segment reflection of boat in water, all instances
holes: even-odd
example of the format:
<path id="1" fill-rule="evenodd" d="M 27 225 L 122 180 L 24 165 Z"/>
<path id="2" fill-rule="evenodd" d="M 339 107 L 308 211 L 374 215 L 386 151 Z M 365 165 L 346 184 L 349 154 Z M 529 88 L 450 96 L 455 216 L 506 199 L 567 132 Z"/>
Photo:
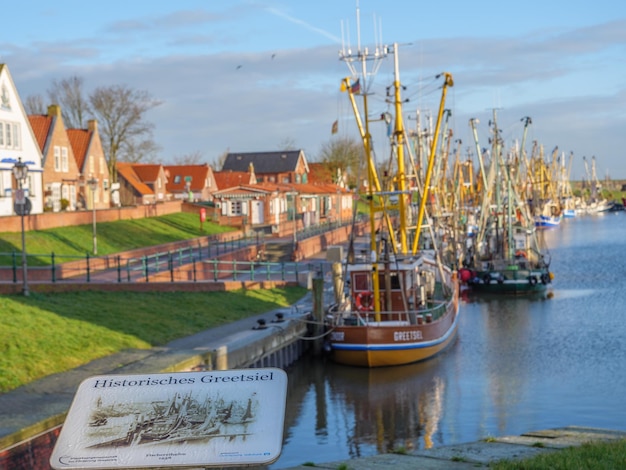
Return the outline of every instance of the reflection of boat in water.
<path id="1" fill-rule="evenodd" d="M 366 367 L 394 366 L 428 359 L 443 350 L 454 338 L 458 322 L 458 284 L 455 272 L 443 265 L 431 227 L 426 208 L 437 147 L 437 143 L 447 88 L 453 84 L 451 75 L 445 74 L 437 126 L 431 146 L 428 167 L 421 182 L 418 169 L 412 166 L 416 160 L 404 154 L 410 151 L 403 127 L 398 65 L 398 47 L 396 43 L 393 49 L 396 77 L 394 82 L 396 111 L 393 150 L 385 180 L 379 179 L 372 149 L 368 123 L 366 73 L 362 73 L 358 80 L 344 79 L 341 90 L 348 92 L 364 145 L 368 180 L 366 197 L 369 202 L 370 234 L 370 256 L 347 265 L 345 270 L 349 291 L 348 299 L 328 309 L 332 315 L 328 345 L 333 361 L 343 364 Z M 419 248 L 424 246 L 420 241 L 429 234 L 434 254 Z M 359 93 L 363 96 L 364 119 L 362 119 L 354 95 Z M 346 62 L 368 60 L 366 52 L 360 52 L 354 59 L 346 58 Z M 413 215 L 410 210 L 413 200 L 417 201 L 418 212 Z"/>
<path id="2" fill-rule="evenodd" d="M 407 450 L 432 447 L 440 424 L 446 387 L 445 381 L 439 374 L 439 356 L 428 361 L 400 366 L 381 368 L 354 368 L 335 364 L 327 368 L 327 377 L 332 394 L 344 396 L 335 398 L 347 405 L 354 413 L 354 429 L 348 433 L 353 442 L 348 443 L 352 449 L 374 444 L 379 453 L 394 451 L 401 448 Z"/>

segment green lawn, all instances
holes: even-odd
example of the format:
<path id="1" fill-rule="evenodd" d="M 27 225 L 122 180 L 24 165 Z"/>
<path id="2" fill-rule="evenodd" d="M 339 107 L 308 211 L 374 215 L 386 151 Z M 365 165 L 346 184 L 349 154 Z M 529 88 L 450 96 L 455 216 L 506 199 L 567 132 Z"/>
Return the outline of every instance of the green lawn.
<path id="1" fill-rule="evenodd" d="M 306 288 L 287 288 L 283 289 L 201 293 L 124 293 L 84 292 L 49 294 L 31 293 L 30 297 L 16 296 L 0 296 L 0 392 L 5 392 L 47 375 L 64 371 L 127 348 L 150 348 L 219 325 L 292 304 L 306 294 Z M 97 224 L 98 255 L 105 255 L 142 247 L 195 238 L 233 230 L 233 228 L 205 222 L 201 232 L 197 214 L 180 213 L 156 217 Z M 92 249 L 92 225 L 62 227 L 25 233 L 29 265 L 41 265 L 50 263 L 50 253 L 54 252 L 59 263 L 71 256 L 82 257 Z M 21 252 L 21 233 L 6 233 L 0 233 L 0 265 L 12 265 L 13 256 L 1 253 Z"/>
<path id="2" fill-rule="evenodd" d="M 146 349 L 217 326 L 293 304 L 307 293 L 306 289 L 298 287 L 281 289 L 199 293 L 128 293 L 82 292 L 47 294 L 32 293 L 28 298 L 18 295 L 0 296 L 0 392 L 5 392 L 44 376 L 64 371 L 128 348 Z"/>
<path id="3" fill-rule="evenodd" d="M 205 222 L 201 231 L 197 214 L 177 213 L 162 216 L 138 219 L 98 223 L 96 227 L 98 255 L 108 255 L 137 248 L 196 238 L 235 230 L 234 228 Z M 83 257 L 92 251 L 93 245 L 92 224 L 87 225 L 60 227 L 46 230 L 26 232 L 25 237 L 29 265 L 45 265 L 50 263 L 52 252 L 60 259 L 70 257 Z M 15 252 L 21 253 L 21 232 L 0 232 L 0 265 L 12 265 L 13 257 L 7 254 Z"/>

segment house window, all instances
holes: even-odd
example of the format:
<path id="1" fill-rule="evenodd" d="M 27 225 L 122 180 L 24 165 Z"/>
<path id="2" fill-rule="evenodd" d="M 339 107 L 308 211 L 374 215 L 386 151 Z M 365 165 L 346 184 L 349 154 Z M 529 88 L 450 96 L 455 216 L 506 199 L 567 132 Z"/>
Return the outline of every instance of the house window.
<path id="1" fill-rule="evenodd" d="M 242 202 L 240 201 L 231 201 L 230 204 L 230 214 L 231 216 L 235 216 L 242 215 Z"/>
<path id="2" fill-rule="evenodd" d="M 104 174 L 105 173 L 106 165 L 106 161 L 104 157 L 105 156 L 100 156 L 99 161 L 100 169 L 99 167 L 99 172 L 100 174 Z"/>
<path id="3" fill-rule="evenodd" d="M 35 180 L 33 175 L 29 173 L 28 175 L 27 182 L 27 187 L 26 189 L 28 198 L 29 197 L 35 197 L 36 195 L 34 190 L 35 188 L 35 183 L 34 185 Z"/>
<path id="4" fill-rule="evenodd" d="M 13 129 L 13 148 L 15 149 L 19 149 L 21 144 L 20 135 L 20 131 L 19 124 L 15 123 L 12 125 Z"/>
<path id="5" fill-rule="evenodd" d="M 158 178 L 157 181 L 157 188 L 160 189 L 162 188 L 162 183 L 161 178 Z"/>
<path id="6" fill-rule="evenodd" d="M 296 183 L 301 183 L 301 176 L 302 175 L 298 174 L 296 176 Z"/>
<path id="7" fill-rule="evenodd" d="M 90 155 L 89 158 L 89 173 L 90 175 L 94 175 L 95 173 L 95 159 L 94 157 Z"/>
<path id="8" fill-rule="evenodd" d="M 4 147 L 4 128 L 3 123 L 0 122 L 0 147 Z"/>
<path id="9" fill-rule="evenodd" d="M 11 125 L 8 123 L 5 124 L 6 137 L 5 135 L 6 145 L 9 149 L 10 148 L 12 147 L 11 130 Z M 0 124 L 1 126 L 1 122 Z"/>
<path id="10" fill-rule="evenodd" d="M 108 179 L 104 179 L 103 182 L 103 190 L 106 191 L 109 189 L 109 183 Z"/>
<path id="11" fill-rule="evenodd" d="M 53 150 L 54 154 L 54 170 L 56 171 L 60 171 L 61 167 L 61 150 L 59 146 L 54 146 Z"/>
<path id="12" fill-rule="evenodd" d="M 70 198 L 69 196 L 70 207 L 72 210 L 75 209 L 76 205 L 76 186 L 72 185 L 69 187 L 70 191 Z"/>
<path id="13" fill-rule="evenodd" d="M 282 182 L 285 183 L 289 183 L 290 181 L 290 180 L 289 176 L 286 176 L 282 178 Z"/>
<path id="14" fill-rule="evenodd" d="M 69 171 L 68 164 L 68 148 L 66 147 L 62 147 L 61 150 L 61 167 L 63 172 L 67 172 Z"/>

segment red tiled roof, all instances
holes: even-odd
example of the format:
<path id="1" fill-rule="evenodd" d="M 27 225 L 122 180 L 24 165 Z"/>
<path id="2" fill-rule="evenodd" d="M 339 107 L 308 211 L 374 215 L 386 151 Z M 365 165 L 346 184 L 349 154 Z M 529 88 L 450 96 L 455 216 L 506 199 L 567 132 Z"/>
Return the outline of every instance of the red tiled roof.
<path id="1" fill-rule="evenodd" d="M 309 163 L 308 181 L 315 184 L 318 183 L 333 183 L 333 177 L 332 172 L 326 164 L 318 162 L 313 163 Z"/>
<path id="2" fill-rule="evenodd" d="M 149 182 L 153 182 L 157 180 L 162 165 L 158 164 L 144 164 L 134 163 L 131 164 L 134 171 L 141 181 Z"/>
<path id="3" fill-rule="evenodd" d="M 83 168 L 93 133 L 93 132 L 86 129 L 67 129 L 67 133 L 78 168 L 80 172 L 83 172 Z"/>
<path id="4" fill-rule="evenodd" d="M 180 192 L 185 190 L 186 178 L 191 177 L 190 191 L 200 191 L 204 189 L 206 180 L 209 176 L 209 167 L 207 163 L 202 165 L 180 165 L 164 166 L 168 179 L 166 186 L 168 192 Z"/>
<path id="5" fill-rule="evenodd" d="M 129 163 L 121 162 L 117 162 L 117 170 L 118 174 L 132 186 L 142 195 L 154 195 L 154 191 L 150 187 L 144 183 L 142 181 L 135 171 L 135 167 L 139 165 Z"/>
<path id="6" fill-rule="evenodd" d="M 43 153 L 47 137 L 49 133 L 52 122 L 52 116 L 42 115 L 29 115 L 28 118 L 32 129 L 40 149 Z"/>
<path id="7" fill-rule="evenodd" d="M 222 171 L 218 172 L 214 172 L 214 176 L 218 190 L 229 188 L 246 184 L 250 184 L 251 175 L 249 172 L 231 171 Z"/>

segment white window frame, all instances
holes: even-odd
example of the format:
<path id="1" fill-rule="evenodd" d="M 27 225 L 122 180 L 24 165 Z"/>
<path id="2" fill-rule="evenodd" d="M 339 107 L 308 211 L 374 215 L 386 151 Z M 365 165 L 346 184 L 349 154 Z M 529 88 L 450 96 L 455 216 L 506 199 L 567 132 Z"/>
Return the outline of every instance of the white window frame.
<path id="1" fill-rule="evenodd" d="M 58 172 L 60 172 L 61 168 L 61 150 L 60 146 L 54 146 L 53 148 L 54 166 L 54 170 Z"/>
<path id="2" fill-rule="evenodd" d="M 14 123 L 12 124 L 13 132 L 13 148 L 19 150 L 21 147 L 21 142 L 20 127 L 19 123 Z"/>
<path id="3" fill-rule="evenodd" d="M 229 205 L 230 207 L 230 214 L 228 215 L 234 216 L 238 216 L 243 215 L 242 208 L 242 201 L 238 200 L 232 200 Z"/>
<path id="4" fill-rule="evenodd" d="M 62 147 L 61 150 L 61 170 L 66 173 L 69 172 L 68 147 Z"/>

